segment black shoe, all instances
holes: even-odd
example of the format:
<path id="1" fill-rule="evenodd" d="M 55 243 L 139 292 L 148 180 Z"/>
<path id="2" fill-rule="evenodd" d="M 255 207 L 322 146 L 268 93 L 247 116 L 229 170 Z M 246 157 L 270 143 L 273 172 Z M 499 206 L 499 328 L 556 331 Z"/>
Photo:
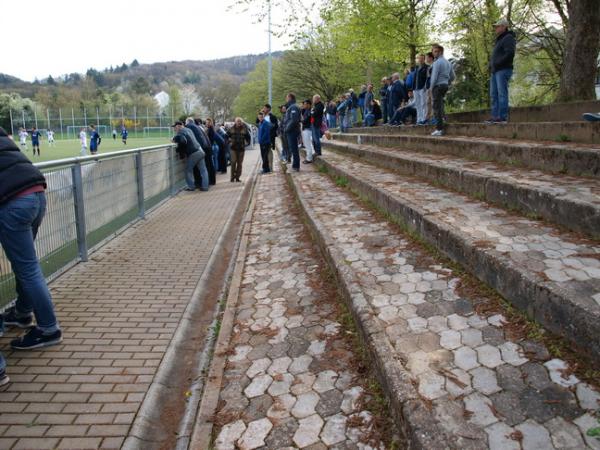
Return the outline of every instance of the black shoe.
<path id="1" fill-rule="evenodd" d="M 301 170 L 298 168 L 294 168 L 292 169 L 296 172 L 299 172 Z"/>
<path id="2" fill-rule="evenodd" d="M 241 182 L 242 181 L 238 178 L 237 177 L 235 181 L 237 182 Z"/>
<path id="3" fill-rule="evenodd" d="M 0 386 L 3 386 L 9 383 L 10 381 L 9 377 L 6 375 L 5 370 L 1 370 L 3 371 L 0 371 Z"/>
<path id="4" fill-rule="evenodd" d="M 11 307 L 3 314 L 3 318 L 4 324 L 10 326 L 15 326 L 24 329 L 30 328 L 33 323 L 33 318 L 31 312 L 29 315 L 22 317 L 17 317 L 16 311 L 16 307 Z"/>
<path id="5" fill-rule="evenodd" d="M 32 329 L 24 335 L 12 341 L 11 342 L 11 347 L 16 350 L 28 350 L 51 346 L 62 342 L 62 334 L 61 330 L 57 330 L 56 332 L 46 336 L 38 327 Z"/>
<path id="6" fill-rule="evenodd" d="M 186 187 L 182 190 L 187 191 L 195 191 L 195 188 L 192 188 Z"/>
<path id="7" fill-rule="evenodd" d="M 304 159 L 303 164 L 311 164 L 312 162 L 313 161 L 305 160 Z"/>

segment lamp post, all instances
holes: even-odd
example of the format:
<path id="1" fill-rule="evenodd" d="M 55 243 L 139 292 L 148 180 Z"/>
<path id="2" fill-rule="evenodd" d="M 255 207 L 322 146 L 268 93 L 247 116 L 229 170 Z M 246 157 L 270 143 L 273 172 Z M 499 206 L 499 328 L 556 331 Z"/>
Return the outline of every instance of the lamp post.
<path id="1" fill-rule="evenodd" d="M 271 0 L 267 0 L 268 4 L 268 101 L 272 106 L 272 62 L 271 31 Z"/>

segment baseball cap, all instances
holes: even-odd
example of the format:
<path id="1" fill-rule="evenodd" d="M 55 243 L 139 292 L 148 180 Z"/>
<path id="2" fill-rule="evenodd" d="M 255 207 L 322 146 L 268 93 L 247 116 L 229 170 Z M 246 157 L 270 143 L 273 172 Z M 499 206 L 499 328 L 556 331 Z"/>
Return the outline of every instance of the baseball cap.
<path id="1" fill-rule="evenodd" d="M 510 25 L 508 20 L 504 18 L 503 18 L 499 20 L 493 25 L 495 27 L 500 26 L 504 26 L 509 27 L 509 25 Z"/>

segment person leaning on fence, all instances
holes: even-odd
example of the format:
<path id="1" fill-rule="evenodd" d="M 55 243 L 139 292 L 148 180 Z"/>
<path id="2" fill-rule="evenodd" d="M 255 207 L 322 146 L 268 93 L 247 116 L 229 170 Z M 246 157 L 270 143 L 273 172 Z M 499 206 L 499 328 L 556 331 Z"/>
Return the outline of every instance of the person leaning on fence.
<path id="1" fill-rule="evenodd" d="M 226 131 L 230 139 L 231 151 L 231 182 L 241 182 L 240 178 L 242 173 L 242 169 L 246 146 L 251 144 L 251 135 L 246 125 L 240 117 L 236 117 L 233 126 Z"/>
<path id="2" fill-rule="evenodd" d="M 52 299 L 36 254 L 34 242 L 46 210 L 46 199 L 45 195 L 46 181 L 43 175 L 19 149 L 4 129 L 0 128 L 0 203 L 0 243 L 11 265 L 15 278 L 17 297 L 16 303 L 1 316 L 0 329 L 5 325 L 30 329 L 27 333 L 11 342 L 11 347 L 16 350 L 30 350 L 54 345 L 62 342 L 62 334 L 54 310 Z M 0 385 L 9 382 L 5 372 L 6 362 L 0 354 Z M 36 320 L 36 326 L 32 326 L 34 315 Z"/>
<path id="3" fill-rule="evenodd" d="M 207 169 L 209 185 L 216 185 L 216 178 L 214 166 L 212 160 L 212 150 L 209 138 L 202 128 L 200 123 L 198 125 L 193 117 L 187 117 L 185 127 L 191 130 L 200 146 L 205 154 L 205 164 Z M 194 170 L 195 185 L 198 187 L 202 187 L 202 176 L 197 166 Z"/>
<path id="4" fill-rule="evenodd" d="M 208 173 L 205 162 L 205 154 L 191 130 L 185 127 L 181 121 L 177 121 L 172 126 L 175 130 L 176 134 L 172 141 L 177 144 L 177 151 L 181 159 L 187 158 L 186 162 L 185 177 L 187 186 L 184 190 L 191 191 L 195 190 L 194 168 L 197 167 L 200 172 L 201 178 L 201 186 L 200 190 L 205 191 L 209 191 L 209 186 Z"/>

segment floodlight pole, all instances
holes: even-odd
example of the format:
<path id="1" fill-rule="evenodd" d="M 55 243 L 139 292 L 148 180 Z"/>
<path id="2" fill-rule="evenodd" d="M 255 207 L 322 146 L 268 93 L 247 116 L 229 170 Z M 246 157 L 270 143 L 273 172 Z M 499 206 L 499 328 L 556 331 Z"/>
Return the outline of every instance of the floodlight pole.
<path id="1" fill-rule="evenodd" d="M 271 19 L 271 0 L 267 0 L 268 4 L 268 101 L 272 106 L 272 42 L 271 44 L 272 37 L 271 28 L 272 24 Z"/>

